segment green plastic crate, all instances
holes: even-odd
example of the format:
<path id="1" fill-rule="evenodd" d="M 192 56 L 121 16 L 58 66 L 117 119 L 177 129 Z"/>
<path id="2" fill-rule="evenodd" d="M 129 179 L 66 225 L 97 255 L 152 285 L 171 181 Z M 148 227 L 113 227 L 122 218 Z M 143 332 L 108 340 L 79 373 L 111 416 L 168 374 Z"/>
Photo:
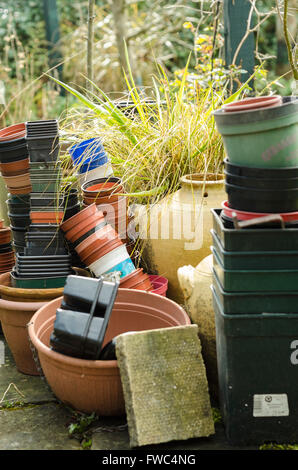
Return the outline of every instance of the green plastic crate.
<path id="1" fill-rule="evenodd" d="M 213 245 L 224 269 L 231 270 L 273 270 L 280 269 L 278 270 L 298 269 L 298 251 L 258 251 L 260 252 L 252 251 L 245 252 L 241 251 L 225 251 L 219 239 L 214 230 L 211 230 L 212 235 Z"/>
<path id="2" fill-rule="evenodd" d="M 211 250 L 213 254 L 213 268 L 224 290 L 230 292 L 262 292 L 266 291 L 271 292 L 282 291 L 287 292 L 292 291 L 297 291 L 298 281 L 298 268 L 295 270 L 226 270 L 221 263 L 216 251 L 212 246 Z"/>
<path id="3" fill-rule="evenodd" d="M 220 218 L 221 209 L 211 209 L 213 217 L 213 228 L 225 251 L 246 252 L 275 251 L 298 251 L 298 229 L 292 228 L 257 229 L 226 229 L 223 224 Z"/>
<path id="4" fill-rule="evenodd" d="M 298 442 L 298 406 L 297 395 L 298 373 L 298 315 L 280 314 L 245 315 L 227 315 L 222 312 L 220 304 L 214 292 L 213 297 L 215 315 L 217 359 L 219 383 L 220 403 L 227 439 L 233 445 L 248 445 L 253 444 L 260 445 L 266 442 L 289 443 Z"/>
<path id="5" fill-rule="evenodd" d="M 217 296 L 223 312 L 230 315 L 237 314 L 251 314 L 274 313 L 281 313 L 298 314 L 298 290 L 294 292 L 228 292 L 223 289 L 217 277 L 215 272 L 213 272 L 213 288 Z"/>

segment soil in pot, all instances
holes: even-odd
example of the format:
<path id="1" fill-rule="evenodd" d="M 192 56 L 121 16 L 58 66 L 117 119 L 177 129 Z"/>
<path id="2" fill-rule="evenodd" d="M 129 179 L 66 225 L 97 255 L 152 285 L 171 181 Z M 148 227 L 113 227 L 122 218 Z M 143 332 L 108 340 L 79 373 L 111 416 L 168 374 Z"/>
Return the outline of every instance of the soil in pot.
<path id="1" fill-rule="evenodd" d="M 69 357 L 51 350 L 49 346 L 50 335 L 52 334 L 57 309 L 61 304 L 62 298 L 56 299 L 40 309 L 30 323 L 29 330 L 30 338 L 37 350 L 46 379 L 57 398 L 77 410 L 88 413 L 94 412 L 100 415 L 120 415 L 125 414 L 125 406 L 117 361 L 93 361 Z M 126 289 L 119 289 L 105 337 L 103 347 L 119 334 L 129 331 L 137 331 L 190 324 L 189 317 L 181 307 L 168 299 L 157 295 L 139 291 L 133 291 Z"/>

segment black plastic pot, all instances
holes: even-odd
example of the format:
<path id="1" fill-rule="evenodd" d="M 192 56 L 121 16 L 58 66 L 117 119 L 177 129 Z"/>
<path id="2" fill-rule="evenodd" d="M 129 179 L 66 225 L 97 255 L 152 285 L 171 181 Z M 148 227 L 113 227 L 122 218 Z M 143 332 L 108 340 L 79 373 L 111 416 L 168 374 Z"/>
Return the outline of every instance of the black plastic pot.
<path id="1" fill-rule="evenodd" d="M 110 342 L 105 345 L 105 346 L 101 351 L 99 355 L 98 360 L 117 360 L 116 353 L 116 338 L 113 338 Z"/>
<path id="2" fill-rule="evenodd" d="M 259 168 L 243 166 L 233 164 L 229 162 L 228 158 L 225 158 L 224 163 L 225 171 L 231 175 L 256 179 L 274 180 L 284 180 L 289 179 L 298 178 L 298 167 L 280 168 Z"/>
<path id="3" fill-rule="evenodd" d="M 37 265 L 35 264 L 46 263 L 57 263 L 55 264 L 64 263 L 70 265 L 71 263 L 71 258 L 69 254 L 65 255 L 58 255 L 44 256 L 41 258 L 40 256 L 24 255 L 17 255 L 17 257 L 16 258 L 19 264 L 23 264 L 27 263 Z"/>
<path id="4" fill-rule="evenodd" d="M 73 249 L 75 249 L 80 243 L 91 235 L 95 232 L 103 228 L 107 223 L 108 222 L 104 221 L 102 222 L 91 229 L 87 232 L 85 233 L 73 243 L 68 242 Z"/>
<path id="5" fill-rule="evenodd" d="M 60 226 L 55 224 L 31 224 L 28 228 L 28 232 L 32 233 L 39 232 L 49 232 L 53 234 L 60 231 Z"/>
<path id="6" fill-rule="evenodd" d="M 9 213 L 13 216 L 25 216 L 30 214 L 30 206 L 26 205 L 16 204 L 11 204 L 7 202 L 8 210 L 9 208 Z"/>
<path id="7" fill-rule="evenodd" d="M 248 190 L 253 189 L 275 190 L 298 189 L 298 178 L 272 179 L 256 178 L 249 177 L 243 176 L 239 176 L 233 175 L 225 171 L 224 171 L 226 182 L 229 184 L 247 188 Z"/>
<path id="8" fill-rule="evenodd" d="M 59 153 L 60 146 L 57 139 L 52 138 L 50 139 L 33 139 L 27 140 L 28 151 L 30 160 L 30 162 L 53 162 L 57 161 Z"/>
<path id="9" fill-rule="evenodd" d="M 13 241 L 18 245 L 20 245 L 25 246 L 26 242 L 25 241 L 25 234 L 26 236 L 27 231 L 26 229 L 17 227 L 11 226 L 12 234 Z"/>
<path id="10" fill-rule="evenodd" d="M 9 163 L 27 158 L 28 156 L 28 151 L 26 141 L 23 137 L 10 143 L 6 142 L 2 145 L 0 142 L 0 162 L 3 163 Z"/>
<path id="11" fill-rule="evenodd" d="M 81 207 L 80 203 L 78 203 L 72 206 L 67 206 L 64 213 L 63 222 L 66 221 L 66 220 L 79 212 L 80 212 Z"/>
<path id="12" fill-rule="evenodd" d="M 77 293 L 78 285 L 86 280 L 80 276 L 69 276 L 66 281 L 64 288 L 64 301 L 71 301 L 75 308 L 67 311 L 62 308 L 57 309 L 53 332 L 50 338 L 51 348 L 58 352 L 75 357 L 95 360 L 99 357 L 110 317 L 119 286 L 117 282 L 108 282 L 101 279 L 92 279 L 88 278 L 84 285 L 84 289 L 80 288 L 81 292 L 85 291 L 80 298 Z M 77 302 L 79 306 L 86 305 L 86 312 L 75 310 Z M 88 303 L 85 295 L 86 291 L 93 296 L 88 298 Z M 65 286 L 66 290 L 67 299 L 65 297 Z"/>
<path id="13" fill-rule="evenodd" d="M 298 189 L 280 190 L 264 190 L 253 188 L 249 191 L 248 188 L 232 185 L 226 183 L 225 187 L 228 197 L 229 206 L 235 209 L 252 212 L 276 213 L 293 212 L 298 211 Z"/>
<path id="14" fill-rule="evenodd" d="M 18 244 L 14 242 L 13 243 L 13 250 L 16 252 L 14 253 L 21 254 L 24 252 L 25 246 Z"/>
<path id="15" fill-rule="evenodd" d="M 29 205 L 30 207 L 30 194 L 27 194 L 13 195 L 9 193 L 8 195 L 8 199 L 9 203 L 11 203 L 15 205 L 17 204 L 24 205 L 22 206 Z"/>
<path id="16" fill-rule="evenodd" d="M 20 228 L 27 228 L 30 224 L 31 223 L 30 216 L 25 214 L 14 214 L 8 213 L 8 216 L 10 220 L 10 222 L 13 227 Z"/>
<path id="17" fill-rule="evenodd" d="M 2 254 L 12 251 L 12 243 L 6 243 L 8 244 L 4 244 L 0 245 L 0 254 Z"/>
<path id="18" fill-rule="evenodd" d="M 36 237 L 31 237 L 26 234 L 26 247 L 24 251 L 25 255 L 56 255 L 64 255 L 68 254 L 68 252 L 64 240 L 62 240 L 57 237 L 53 237 L 53 234 L 49 237 L 43 237 L 40 235 Z"/>

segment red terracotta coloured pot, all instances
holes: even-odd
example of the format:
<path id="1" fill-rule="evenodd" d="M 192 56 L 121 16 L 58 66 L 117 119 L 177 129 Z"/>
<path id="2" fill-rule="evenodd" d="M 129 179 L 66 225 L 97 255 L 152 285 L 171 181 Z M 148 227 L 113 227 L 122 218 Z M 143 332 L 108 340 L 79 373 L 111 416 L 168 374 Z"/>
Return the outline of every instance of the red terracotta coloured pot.
<path id="1" fill-rule="evenodd" d="M 112 251 L 123 244 L 121 240 L 119 238 L 112 240 L 108 240 L 105 244 L 100 246 L 100 247 L 95 248 L 86 255 L 83 258 L 81 255 L 81 260 L 88 266 L 89 266 L 96 261 L 102 257 L 106 254 Z"/>
<path id="2" fill-rule="evenodd" d="M 116 202 L 121 198 L 124 196 L 121 194 L 117 195 L 117 194 L 113 195 L 112 195 L 105 197 L 99 195 L 92 197 L 84 197 L 83 199 L 83 203 L 86 203 L 84 204 L 89 205 L 93 203 L 96 203 L 96 205 L 106 204 L 110 204 L 111 203 Z"/>
<path id="3" fill-rule="evenodd" d="M 109 177 L 105 178 L 101 178 L 84 183 L 81 188 L 83 193 L 84 197 L 91 198 L 95 197 L 97 195 L 101 196 L 106 197 L 112 194 L 119 193 L 123 193 L 124 189 L 121 183 L 121 179 L 116 177 Z"/>
<path id="4" fill-rule="evenodd" d="M 8 171 L 5 171 L 1 170 L 1 175 L 4 177 L 11 177 L 23 175 L 24 173 L 24 170 Z M 28 171 L 28 169 L 25 170 L 27 173 Z"/>
<path id="5" fill-rule="evenodd" d="M 16 188 L 9 188 L 9 192 L 12 194 L 16 195 L 21 194 L 28 194 L 32 192 L 32 186 L 30 185 L 28 186 Z"/>
<path id="6" fill-rule="evenodd" d="M 79 223 L 85 220 L 96 213 L 97 209 L 96 204 L 92 204 L 92 205 L 86 207 L 82 210 L 62 223 L 60 227 L 65 234 Z"/>
<path id="7" fill-rule="evenodd" d="M 94 361 L 70 357 L 56 352 L 50 349 L 49 344 L 50 336 L 52 332 L 57 310 L 61 304 L 62 297 L 43 306 L 32 318 L 28 329 L 31 340 L 38 352 L 40 362 L 47 381 L 57 398 L 75 409 L 85 413 L 90 413 L 94 412 L 99 415 L 125 415 L 125 406 L 120 376 L 117 361 Z M 125 289 L 119 289 L 110 319 L 104 341 L 103 346 L 120 334 L 130 331 L 136 331 L 177 326 L 190 324 L 190 319 L 184 310 L 176 303 L 164 297 L 150 293 Z"/>
<path id="8" fill-rule="evenodd" d="M 101 212 L 96 212 L 95 214 L 91 215 L 84 220 L 80 222 L 70 230 L 65 233 L 65 237 L 72 243 L 73 243 L 87 233 L 92 229 L 101 224 L 105 222 L 105 218 Z"/>
<path id="9" fill-rule="evenodd" d="M 107 241 L 112 240 L 119 238 L 118 234 L 111 225 L 108 224 L 103 227 L 95 232 L 80 243 L 76 248 L 77 253 L 81 256 L 86 257 L 86 250 L 92 251 L 95 248 L 104 245 Z"/>
<path id="10" fill-rule="evenodd" d="M 264 97 L 258 97 L 248 98 L 235 102 L 230 103 L 223 105 L 222 109 L 226 112 L 235 112 L 253 110 L 257 110 L 261 108 L 266 108 L 282 104 L 282 96 L 266 96 Z"/>
<path id="11" fill-rule="evenodd" d="M 166 294 L 168 286 L 168 279 L 164 277 L 157 275 L 149 275 L 150 280 L 153 286 L 153 288 L 152 292 L 159 295 L 166 296 Z"/>
<path id="12" fill-rule="evenodd" d="M 17 139 L 23 137 L 25 137 L 26 131 L 25 127 L 25 123 L 21 123 L 13 125 L 12 125 L 1 130 L 0 131 L 0 141 L 3 142 Z"/>
<path id="13" fill-rule="evenodd" d="M 21 175 L 13 176 L 3 176 L 3 178 L 6 184 L 9 188 L 18 188 L 28 186 L 31 184 L 30 175 L 30 173 L 22 173 Z"/>
<path id="14" fill-rule="evenodd" d="M 153 287 L 148 274 L 144 273 L 142 268 L 139 268 L 134 271 L 123 278 L 120 282 L 120 288 L 124 288 L 141 290 L 152 291 Z"/>
<path id="15" fill-rule="evenodd" d="M 11 231 L 10 227 L 7 227 L 0 230 L 0 244 L 6 244 L 10 242 L 11 240 Z"/>
<path id="16" fill-rule="evenodd" d="M 0 163 L 0 169 L 2 173 L 2 174 L 9 172 L 19 171 L 23 170 L 23 173 L 25 172 L 24 170 L 29 170 L 30 166 L 29 159 L 28 157 L 26 158 L 18 161 L 6 163 Z"/>
<path id="17" fill-rule="evenodd" d="M 64 216 L 64 212 L 62 211 L 45 212 L 37 211 L 31 211 L 30 214 L 30 218 L 33 224 L 35 223 L 40 224 L 48 224 L 46 223 L 53 224 L 59 224 L 62 220 Z"/>

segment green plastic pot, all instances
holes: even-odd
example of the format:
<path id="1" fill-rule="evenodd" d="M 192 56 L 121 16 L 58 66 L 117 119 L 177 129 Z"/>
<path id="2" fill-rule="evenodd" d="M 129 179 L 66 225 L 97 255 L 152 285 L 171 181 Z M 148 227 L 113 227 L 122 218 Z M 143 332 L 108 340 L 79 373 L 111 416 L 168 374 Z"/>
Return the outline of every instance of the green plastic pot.
<path id="1" fill-rule="evenodd" d="M 294 167 L 298 166 L 298 97 L 284 97 L 282 104 L 268 108 L 237 112 L 228 113 L 221 109 L 213 112 L 217 128 L 222 136 L 225 149 L 230 162 L 234 164 L 251 167 L 266 168 L 279 168 Z"/>
<path id="2" fill-rule="evenodd" d="M 64 287 L 67 277 L 68 276 L 58 277 L 56 276 L 44 278 L 18 278 L 13 272 L 10 273 L 11 279 L 11 283 L 12 287 L 19 288 L 39 289 L 58 288 Z"/>

